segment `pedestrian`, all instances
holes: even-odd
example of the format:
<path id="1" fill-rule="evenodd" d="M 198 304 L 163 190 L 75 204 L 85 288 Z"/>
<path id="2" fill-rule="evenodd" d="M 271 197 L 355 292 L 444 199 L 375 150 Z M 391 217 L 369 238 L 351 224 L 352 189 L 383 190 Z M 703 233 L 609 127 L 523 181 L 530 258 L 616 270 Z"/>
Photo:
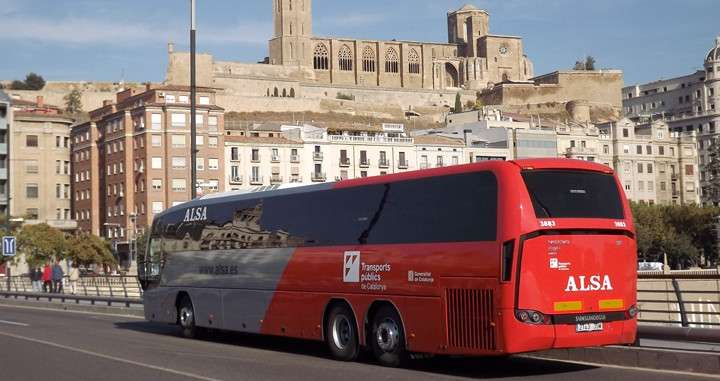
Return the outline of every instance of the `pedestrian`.
<path id="1" fill-rule="evenodd" d="M 42 278 L 43 282 L 43 292 L 45 293 L 52 292 L 51 268 L 50 264 L 46 264 L 43 270 L 43 274 Z"/>
<path id="2" fill-rule="evenodd" d="M 34 268 L 30 272 L 29 276 L 30 276 L 32 288 L 32 292 L 36 293 L 40 293 L 41 291 L 43 272 L 40 268 L 40 264 L 36 264 Z"/>
<path id="3" fill-rule="evenodd" d="M 52 293 L 63 293 L 63 285 L 62 285 L 64 273 L 61 267 L 56 259 L 51 271 L 52 287 Z"/>
<path id="4" fill-rule="evenodd" d="M 70 285 L 71 294 L 74 295 L 76 294 L 76 288 L 80 273 L 76 262 L 73 262 L 72 267 L 69 269 L 68 274 L 69 281 Z"/>

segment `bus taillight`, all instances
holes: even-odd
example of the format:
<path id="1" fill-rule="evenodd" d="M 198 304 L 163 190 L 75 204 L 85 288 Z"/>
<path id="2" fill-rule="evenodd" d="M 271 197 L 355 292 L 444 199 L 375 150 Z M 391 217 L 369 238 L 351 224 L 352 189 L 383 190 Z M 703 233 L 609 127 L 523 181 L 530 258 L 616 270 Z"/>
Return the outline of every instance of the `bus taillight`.
<path id="1" fill-rule="evenodd" d="M 638 307 L 633 305 L 629 310 L 625 311 L 625 317 L 626 319 L 630 319 L 634 317 L 639 313 L 639 309 Z"/>
<path id="2" fill-rule="evenodd" d="M 531 324 L 550 324 L 551 322 L 550 316 L 541 313 L 537 311 L 529 310 L 519 310 L 516 314 L 516 318 L 520 321 L 524 323 Z"/>

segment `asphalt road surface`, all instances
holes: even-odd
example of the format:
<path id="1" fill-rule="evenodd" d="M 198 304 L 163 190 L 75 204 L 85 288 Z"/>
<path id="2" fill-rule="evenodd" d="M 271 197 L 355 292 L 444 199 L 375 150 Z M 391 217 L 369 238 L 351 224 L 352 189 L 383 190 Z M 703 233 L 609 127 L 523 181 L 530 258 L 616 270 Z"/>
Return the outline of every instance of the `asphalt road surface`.
<path id="1" fill-rule="evenodd" d="M 516 356 L 504 358 L 437 358 L 414 360 L 404 369 L 383 368 L 375 364 L 370 356 L 348 363 L 331 360 L 324 343 L 253 335 L 217 332 L 201 340 L 180 339 L 177 327 L 165 324 L 149 323 L 135 317 L 0 305 L 0 381 L 24 380 L 99 380 L 103 381 L 178 380 L 359 380 L 366 381 L 389 380 L 466 380 L 470 379 L 575 380 L 706 380 L 712 377 L 705 376 L 545 360 Z"/>

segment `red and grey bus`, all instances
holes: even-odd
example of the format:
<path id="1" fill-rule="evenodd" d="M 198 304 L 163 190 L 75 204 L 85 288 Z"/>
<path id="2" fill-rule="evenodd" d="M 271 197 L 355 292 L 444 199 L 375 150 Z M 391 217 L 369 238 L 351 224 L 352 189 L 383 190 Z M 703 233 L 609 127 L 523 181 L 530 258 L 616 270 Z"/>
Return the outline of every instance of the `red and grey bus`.
<path id="1" fill-rule="evenodd" d="M 511 161 L 491 161 L 311 185 L 282 185 L 208 195 L 158 213 L 151 226 L 147 251 L 138 271 L 144 290 L 144 313 L 147 320 L 178 324 L 184 335 L 192 338 L 199 330 L 216 329 L 325 341 L 335 359 L 350 361 L 363 349 L 371 350 L 382 365 L 397 366 L 412 354 L 473 355 L 502 355 L 547 349 L 633 343 L 636 333 L 636 246 L 631 211 L 614 171 L 604 165 L 569 159 L 527 159 Z"/>

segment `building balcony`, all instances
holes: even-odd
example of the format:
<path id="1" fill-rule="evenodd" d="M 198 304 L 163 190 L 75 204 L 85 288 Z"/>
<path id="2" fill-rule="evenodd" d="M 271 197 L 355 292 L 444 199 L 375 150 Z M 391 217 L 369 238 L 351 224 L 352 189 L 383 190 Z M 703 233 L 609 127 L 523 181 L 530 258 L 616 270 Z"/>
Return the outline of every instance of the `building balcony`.
<path id="1" fill-rule="evenodd" d="M 572 157 L 578 155 L 594 155 L 597 153 L 597 149 L 593 148 L 583 147 L 570 147 L 566 149 L 566 157 Z"/>
<path id="2" fill-rule="evenodd" d="M 343 135 L 330 135 L 329 137 L 332 142 L 356 143 L 365 144 L 371 143 L 378 144 L 392 144 L 409 145 L 414 144 L 414 139 L 412 138 L 389 137 L 385 136 L 367 136 L 363 135 L 359 136 Z"/>
<path id="3" fill-rule="evenodd" d="M 398 163 L 398 168 L 401 169 L 407 169 L 409 167 L 409 163 L 408 160 L 399 160 Z"/>
<path id="4" fill-rule="evenodd" d="M 378 162 L 378 166 L 381 168 L 388 168 L 389 166 L 389 161 L 386 159 L 379 159 Z"/>
<path id="5" fill-rule="evenodd" d="M 326 181 L 326 173 L 322 172 L 312 172 L 311 175 L 311 181 L 316 182 L 322 182 Z"/>
<path id="6" fill-rule="evenodd" d="M 360 168 L 369 168 L 370 166 L 370 161 L 367 159 L 362 160 L 361 158 L 359 165 Z"/>
<path id="7" fill-rule="evenodd" d="M 259 163 L 261 160 L 261 156 L 258 154 L 251 156 L 250 162 L 251 161 L 253 163 Z"/>
<path id="8" fill-rule="evenodd" d="M 262 185 L 263 183 L 263 176 L 259 176 L 255 177 L 252 177 L 250 180 L 250 184 L 253 185 Z"/>
<path id="9" fill-rule="evenodd" d="M 341 157 L 339 160 L 339 165 L 342 167 L 348 167 L 350 164 L 350 159 L 345 157 Z"/>
<path id="10" fill-rule="evenodd" d="M 324 160 L 323 159 L 323 153 L 321 152 L 313 152 L 313 160 L 320 161 Z"/>
<path id="11" fill-rule="evenodd" d="M 300 162 L 299 155 L 291 155 L 290 158 L 290 162 L 294 163 L 298 163 Z"/>
<path id="12" fill-rule="evenodd" d="M 234 176 L 230 175 L 232 176 L 229 176 L 229 183 L 232 184 L 241 184 L 243 183 L 243 179 L 242 175 Z"/>
<path id="13" fill-rule="evenodd" d="M 272 155 L 271 157 L 271 161 L 272 163 L 276 163 L 280 162 L 280 156 L 278 155 Z"/>
<path id="14" fill-rule="evenodd" d="M 283 176 L 279 175 L 272 175 L 270 178 L 270 183 L 273 184 L 278 184 L 283 183 Z"/>

